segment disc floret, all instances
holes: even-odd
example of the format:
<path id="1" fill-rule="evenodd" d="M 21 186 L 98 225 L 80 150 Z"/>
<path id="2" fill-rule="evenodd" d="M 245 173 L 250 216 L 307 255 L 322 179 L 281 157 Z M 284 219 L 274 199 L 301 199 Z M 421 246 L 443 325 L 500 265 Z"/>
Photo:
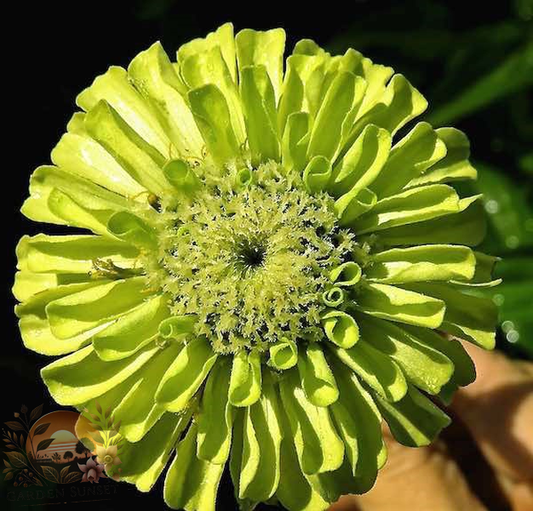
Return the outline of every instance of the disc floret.
<path id="1" fill-rule="evenodd" d="M 161 214 L 158 260 L 147 264 L 157 275 L 153 282 L 170 296 L 170 310 L 174 316 L 193 315 L 197 317 L 196 334 L 206 336 L 218 353 L 233 353 L 243 348 L 264 350 L 282 337 L 292 340 L 321 341 L 324 335 L 319 321 L 326 306 L 321 297 L 330 284 L 329 276 L 331 269 L 343 263 L 355 247 L 353 235 L 338 226 L 332 197 L 325 193 L 310 195 L 297 175 L 283 176 L 271 161 L 254 170 L 254 181 L 242 189 L 237 179 L 235 188 L 225 189 L 213 175 L 201 180 L 202 186 L 192 198 L 167 206 Z M 204 174 L 206 169 L 195 169 L 198 175 Z M 210 167 L 211 174 L 217 171 Z"/>

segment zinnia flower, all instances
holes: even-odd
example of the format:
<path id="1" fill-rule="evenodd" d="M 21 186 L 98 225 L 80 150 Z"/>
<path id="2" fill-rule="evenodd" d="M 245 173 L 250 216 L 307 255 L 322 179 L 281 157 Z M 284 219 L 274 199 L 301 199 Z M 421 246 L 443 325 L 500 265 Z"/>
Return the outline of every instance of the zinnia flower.
<path id="1" fill-rule="evenodd" d="M 247 509 L 262 501 L 276 502 L 290 510 L 325 509 L 342 494 L 364 492 L 371 488 L 387 456 L 380 426 L 383 417 L 399 442 L 412 446 L 427 445 L 450 420 L 428 395 L 448 401 L 456 388 L 475 379 L 473 364 L 459 342 L 439 333 L 452 334 L 490 350 L 494 345 L 495 306 L 471 293 L 472 288 L 494 285 L 490 275 L 495 258 L 471 250 L 485 235 L 479 196 L 461 198 L 448 182 L 475 178 L 466 135 L 453 128 L 434 129 L 424 121 L 397 132 L 427 108 L 427 101 L 404 77 L 350 49 L 342 56 L 332 56 L 309 40 L 300 41 L 284 64 L 284 30 L 260 32 L 247 29 L 234 36 L 231 23 L 206 36 L 181 46 L 173 63 L 158 42 L 134 58 L 127 70 L 113 66 L 77 97 L 79 108 L 52 154 L 53 165 L 35 170 L 22 212 L 32 220 L 80 228 L 95 233 L 24 237 L 18 247 L 18 272 L 14 288 L 25 346 L 45 355 L 66 355 L 43 368 L 41 375 L 57 403 L 90 408 L 95 399 L 123 421 L 122 478 L 148 491 L 176 451 L 166 476 L 164 498 L 169 507 L 204 511 L 214 509 L 219 481 L 228 463 L 239 503 Z"/>

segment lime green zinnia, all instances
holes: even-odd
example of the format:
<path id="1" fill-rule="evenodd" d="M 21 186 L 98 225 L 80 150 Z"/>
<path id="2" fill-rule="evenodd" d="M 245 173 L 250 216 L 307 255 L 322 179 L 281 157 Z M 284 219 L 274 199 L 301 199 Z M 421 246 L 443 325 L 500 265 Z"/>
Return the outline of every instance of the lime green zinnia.
<path id="1" fill-rule="evenodd" d="M 460 198 L 448 182 L 476 178 L 465 135 L 453 128 L 436 129 L 421 121 L 399 138 L 396 132 L 428 107 L 425 99 L 404 77 L 350 49 L 342 56 L 332 56 L 307 39 L 299 42 L 284 64 L 284 30 L 242 31 L 234 37 L 231 23 L 204 38 L 183 45 L 172 63 L 158 42 L 134 58 L 127 70 L 113 66 L 77 97 L 79 107 L 52 153 L 53 164 L 35 170 L 22 212 L 32 220 L 87 229 L 95 234 L 23 237 L 18 247 L 18 270 L 14 290 L 23 341 L 28 348 L 46 355 L 66 355 L 43 368 L 41 375 L 57 403 L 90 409 L 96 398 L 103 407 L 112 407 L 127 441 L 121 452 L 121 477 L 147 492 L 176 451 L 166 475 L 164 498 L 169 507 L 204 511 L 214 509 L 219 481 L 228 463 L 240 505 L 249 508 L 262 501 L 276 502 L 290 510 L 323 510 L 342 494 L 366 492 L 387 458 L 380 425 L 384 417 L 398 441 L 411 446 L 427 445 L 450 420 L 425 394 L 448 401 L 454 390 L 475 380 L 474 366 L 459 342 L 439 335 L 443 331 L 491 350 L 494 345 L 495 308 L 491 302 L 469 294 L 469 288 L 493 285 L 490 274 L 495 259 L 471 250 L 485 235 L 479 197 Z"/>

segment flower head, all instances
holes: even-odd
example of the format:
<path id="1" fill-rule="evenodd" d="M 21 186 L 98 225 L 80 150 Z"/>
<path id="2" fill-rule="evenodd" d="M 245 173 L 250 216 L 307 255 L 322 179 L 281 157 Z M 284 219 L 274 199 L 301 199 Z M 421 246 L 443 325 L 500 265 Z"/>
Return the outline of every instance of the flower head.
<path id="1" fill-rule="evenodd" d="M 30 196 L 21 209 L 29 219 L 90 230 L 93 234 L 23 237 L 18 247 L 18 272 L 14 288 L 24 345 L 42 354 L 65 355 L 42 369 L 42 376 L 57 403 L 90 408 L 95 399 L 119 418 L 124 438 L 121 477 L 147 492 L 177 449 L 165 481 L 165 501 L 173 508 L 212 510 L 224 467 L 229 464 L 237 498 L 243 506 L 273 500 L 291 510 L 324 509 L 343 493 L 361 493 L 371 488 L 387 456 L 379 425 L 384 417 L 397 440 L 411 446 L 427 445 L 450 420 L 426 395 L 448 402 L 455 389 L 475 379 L 473 364 L 459 342 L 443 337 L 442 331 L 490 349 L 494 346 L 494 304 L 470 293 L 473 288 L 494 285 L 490 275 L 495 259 L 472 250 L 485 234 L 479 197 L 460 198 L 449 182 L 476 178 L 465 135 L 454 128 L 433 129 L 426 121 L 401 129 L 427 108 L 427 101 L 404 77 L 350 49 L 342 56 L 332 56 L 311 41 L 300 41 L 284 64 L 284 30 L 242 31 L 234 37 L 231 23 L 204 38 L 183 45 L 172 63 L 158 42 L 134 58 L 127 70 L 113 66 L 76 98 L 82 112 L 75 113 L 52 155 L 54 165 L 37 168 L 31 179 Z M 112 453 L 97 454 L 103 464 Z"/>
<path id="2" fill-rule="evenodd" d="M 78 464 L 79 469 L 83 472 L 83 475 L 81 481 L 82 482 L 98 483 L 100 478 L 107 478 L 103 473 L 104 469 L 104 465 L 99 463 L 95 462 L 91 456 L 85 465 Z"/>
<path id="3" fill-rule="evenodd" d="M 120 464 L 121 461 L 117 453 L 117 445 L 112 445 L 107 447 L 101 446 L 96 446 L 97 459 L 96 457 L 97 462 L 105 467 L 106 472 L 109 472 L 116 465 Z"/>

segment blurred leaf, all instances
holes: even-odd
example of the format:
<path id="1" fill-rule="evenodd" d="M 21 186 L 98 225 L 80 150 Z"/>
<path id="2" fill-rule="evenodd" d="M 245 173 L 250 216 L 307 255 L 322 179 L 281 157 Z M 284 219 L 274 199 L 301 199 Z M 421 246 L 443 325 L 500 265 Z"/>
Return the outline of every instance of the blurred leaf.
<path id="1" fill-rule="evenodd" d="M 528 257 L 511 257 L 503 260 L 496 266 L 496 276 L 503 278 L 503 284 L 487 292 L 499 307 L 501 326 L 505 340 L 533 357 L 533 315 L 531 311 L 531 305 L 533 301 L 533 256 Z"/>
<path id="2" fill-rule="evenodd" d="M 533 84 L 533 44 L 529 44 L 507 58 L 500 65 L 469 87 L 462 93 L 433 112 L 429 117 L 429 122 L 435 125 L 442 125 L 469 115 L 506 96 L 524 89 Z"/>
<path id="3" fill-rule="evenodd" d="M 527 200 L 527 191 L 524 187 L 513 181 L 502 172 L 491 166 L 477 162 L 474 166 L 478 169 L 478 180 L 472 185 L 477 193 L 482 193 L 485 206 L 491 225 L 491 233 L 496 239 L 497 244 L 501 247 L 497 255 L 501 255 L 502 252 L 529 247 L 533 247 L 533 211 Z M 493 250 L 494 243 L 490 248 Z"/>
<path id="4" fill-rule="evenodd" d="M 532 152 L 528 154 L 527 154 L 521 158 L 520 162 L 520 167 L 526 172 L 530 174 L 533 174 L 533 152 Z"/>
<path id="5" fill-rule="evenodd" d="M 518 16 L 524 20 L 529 20 L 533 19 L 533 2 L 530 0 L 515 0 L 514 3 L 515 10 Z"/>

